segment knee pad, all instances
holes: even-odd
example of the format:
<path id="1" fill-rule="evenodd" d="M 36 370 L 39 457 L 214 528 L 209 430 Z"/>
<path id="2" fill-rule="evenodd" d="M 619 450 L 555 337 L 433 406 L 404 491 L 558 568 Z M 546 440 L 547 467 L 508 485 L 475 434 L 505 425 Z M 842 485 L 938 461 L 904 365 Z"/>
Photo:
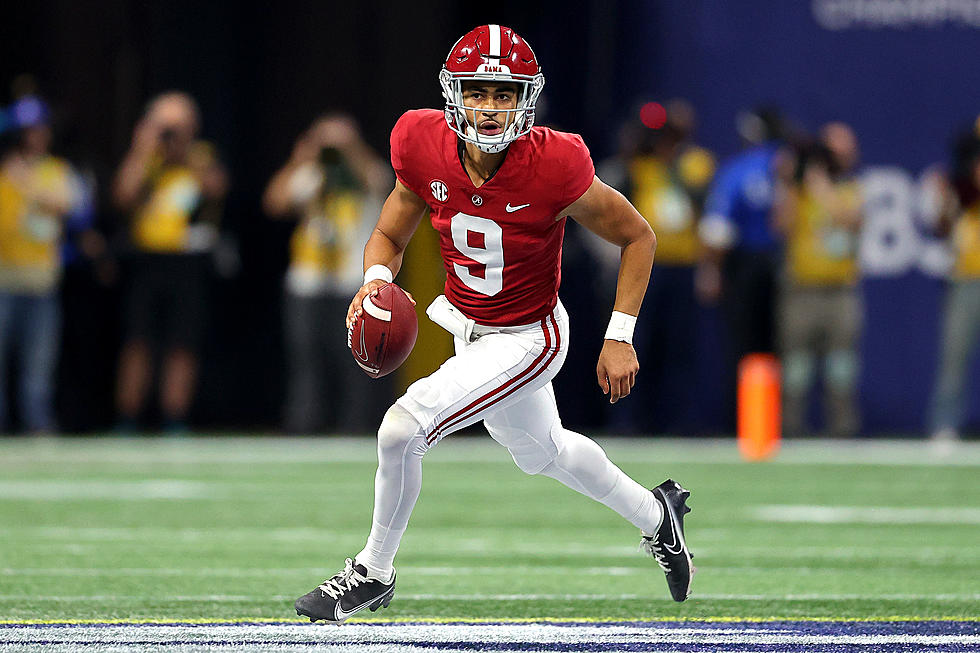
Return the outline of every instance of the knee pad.
<path id="1" fill-rule="evenodd" d="M 421 426 L 409 412 L 398 404 L 394 404 L 387 411 L 378 430 L 378 446 L 379 454 L 386 450 L 403 449 L 411 440 L 416 438 L 420 440 L 425 449 L 427 448 Z"/>
<path id="2" fill-rule="evenodd" d="M 507 448 L 518 468 L 525 473 L 533 475 L 539 473 L 558 457 L 563 449 L 562 428 L 560 420 L 556 420 L 547 434 L 542 437 L 533 435 L 522 429 L 508 426 L 494 425 L 484 423 L 492 438 Z"/>
<path id="3" fill-rule="evenodd" d="M 800 350 L 796 350 L 785 354 L 783 361 L 783 382 L 787 394 L 794 395 L 805 393 L 812 383 L 814 372 L 814 356 L 808 352 Z"/>
<path id="4" fill-rule="evenodd" d="M 825 366 L 826 381 L 832 390 L 842 392 L 851 391 L 856 385 L 858 366 L 856 353 L 850 350 L 839 349 L 831 351 L 826 357 Z"/>

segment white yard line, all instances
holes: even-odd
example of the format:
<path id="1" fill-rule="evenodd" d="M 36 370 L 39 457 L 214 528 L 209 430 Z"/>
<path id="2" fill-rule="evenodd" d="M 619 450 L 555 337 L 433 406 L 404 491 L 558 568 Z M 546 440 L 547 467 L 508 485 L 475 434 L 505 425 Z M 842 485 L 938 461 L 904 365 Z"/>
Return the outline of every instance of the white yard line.
<path id="1" fill-rule="evenodd" d="M 204 528 L 177 528 L 137 526 L 98 527 L 77 526 L 29 526 L 25 527 L 0 527 L 0 535 L 10 533 L 26 539 L 57 540 L 68 540 L 74 543 L 81 541 L 94 542 L 122 542 L 185 541 L 189 542 L 220 539 L 251 540 L 261 539 L 279 541 L 321 541 L 334 542 L 349 539 L 363 539 L 360 534 L 331 533 L 328 529 L 268 527 L 221 527 L 220 531 Z"/>
<path id="2" fill-rule="evenodd" d="M 747 507 L 747 513 L 754 519 L 766 522 L 844 524 L 931 524 L 980 525 L 980 508 L 966 507 L 898 507 L 864 506 L 802 505 L 759 505 Z"/>
<path id="3" fill-rule="evenodd" d="M 867 633 L 863 624 L 848 624 L 836 633 L 823 632 L 820 624 L 801 623 L 790 631 L 758 623 L 714 628 L 695 623 L 669 626 L 656 624 L 584 624 L 573 622 L 541 624 L 347 624 L 340 628 L 320 627 L 296 624 L 208 625 L 97 624 L 72 626 L 40 625 L 13 628 L 5 632 L 5 642 L 28 645 L 42 641 L 51 642 L 61 650 L 71 650 L 71 645 L 96 644 L 103 649 L 138 644 L 140 650 L 161 645 L 207 650 L 220 642 L 222 650 L 253 650 L 257 647 L 273 647 L 268 650 L 309 650 L 308 645 L 314 645 L 318 651 L 418 651 L 411 645 L 418 644 L 429 650 L 433 641 L 444 651 L 470 650 L 474 643 L 486 644 L 490 650 L 532 651 L 546 644 L 549 651 L 579 650 L 593 642 L 601 650 L 655 650 L 659 651 L 688 650 L 694 645 L 721 652 L 728 644 L 741 652 L 754 645 L 765 651 L 782 646 L 794 651 L 844 647 L 850 650 L 915 650 L 918 646 L 948 651 L 963 646 L 975 647 L 980 641 L 979 635 L 946 633 L 920 634 L 913 627 L 893 625 L 892 632 Z M 293 649 L 291 644 L 308 648 Z M 331 648 L 332 643 L 344 648 Z"/>
<path id="4" fill-rule="evenodd" d="M 440 599 L 466 601 L 507 601 L 530 600 L 581 601 L 608 600 L 612 601 L 629 600 L 669 601 L 671 599 L 645 594 L 473 594 L 412 594 L 398 595 L 398 599 L 415 600 L 436 600 Z M 868 600 L 868 594 L 815 593 L 801 594 L 752 594 L 694 593 L 689 600 L 746 601 L 803 601 L 826 600 L 833 601 L 856 600 Z M 923 594 L 902 593 L 898 594 L 876 594 L 874 598 L 878 600 L 909 601 L 935 600 L 940 601 L 973 601 L 980 600 L 980 593 L 944 594 Z"/>
<path id="5" fill-rule="evenodd" d="M 102 577 L 232 577 L 259 578 L 272 576 L 310 574 L 315 575 L 324 573 L 325 569 L 321 567 L 266 568 L 113 568 L 108 567 L 18 568 L 0 568 L 0 576 L 16 577 L 21 576 Z M 651 572 L 651 565 L 631 567 L 583 567 L 552 565 L 518 566 L 440 567 L 419 567 L 407 565 L 398 565 L 398 574 L 410 574 L 414 576 L 497 576 L 503 574 L 537 575 L 572 574 L 587 576 L 627 576 Z"/>
<path id="6" fill-rule="evenodd" d="M 26 479 L 0 481 L 0 500 L 31 500 L 54 501 L 77 500 L 101 500 L 124 501 L 204 499 L 232 498 L 236 496 L 227 485 L 220 482 L 161 479 L 135 481 L 78 479 L 72 480 L 52 480 Z"/>

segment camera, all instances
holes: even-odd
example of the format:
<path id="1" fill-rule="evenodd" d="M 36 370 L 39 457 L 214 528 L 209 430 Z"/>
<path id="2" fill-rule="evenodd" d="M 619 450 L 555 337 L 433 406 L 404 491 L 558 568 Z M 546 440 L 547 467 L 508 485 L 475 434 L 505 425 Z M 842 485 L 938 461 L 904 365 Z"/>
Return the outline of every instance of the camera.
<path id="1" fill-rule="evenodd" d="M 319 153 L 319 160 L 322 165 L 326 167 L 331 167 L 336 166 L 342 163 L 342 157 L 340 152 L 337 148 L 331 147 L 323 147 Z"/>

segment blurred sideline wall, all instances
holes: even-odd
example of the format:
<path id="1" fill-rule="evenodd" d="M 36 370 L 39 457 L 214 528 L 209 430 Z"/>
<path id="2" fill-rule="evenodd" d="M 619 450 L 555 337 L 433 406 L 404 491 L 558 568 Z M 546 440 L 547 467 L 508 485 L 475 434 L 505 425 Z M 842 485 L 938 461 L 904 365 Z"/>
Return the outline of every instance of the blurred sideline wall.
<path id="1" fill-rule="evenodd" d="M 201 425 L 260 428 L 278 423 L 283 381 L 279 300 L 290 226 L 265 219 L 259 207 L 260 192 L 303 128 L 323 109 L 345 109 L 357 115 L 372 146 L 386 153 L 388 131 L 402 110 L 441 104 L 435 73 L 453 40 L 476 24 L 495 21 L 512 26 L 533 43 L 547 75 L 545 122 L 585 135 L 597 161 L 612 152 L 616 127 L 643 98 L 690 97 L 700 113 L 698 140 L 724 158 L 738 150 L 733 124 L 736 111 L 764 102 L 776 103 L 809 130 L 830 119 L 845 119 L 856 127 L 873 182 L 870 222 L 863 249 L 867 314 L 862 393 L 867 431 L 919 431 L 934 372 L 943 251 L 923 236 L 918 177 L 928 165 L 947 160 L 949 136 L 980 112 L 980 71 L 969 57 L 980 50 L 977 1 L 801 0 L 794 2 L 695 0 L 642 0 L 528 3 L 504 0 L 488 8 L 445 0 L 413 3 L 283 2 L 274 7 L 252 3 L 150 2 L 49 0 L 3 7 L 0 30 L 0 98 L 16 73 L 33 72 L 59 112 L 62 152 L 97 174 L 102 192 L 102 224 L 110 232 L 117 221 L 104 192 L 148 96 L 176 87 L 196 95 L 203 107 L 205 136 L 218 144 L 233 176 L 225 230 L 239 242 L 240 273 L 220 281 L 196 417 Z M 575 357 L 556 384 L 568 423 L 598 424 L 604 410 L 597 392 L 575 402 L 592 384 L 596 333 L 594 300 L 578 267 L 566 277 L 563 297 L 575 321 Z M 70 428 L 99 428 L 111 413 L 112 364 L 96 380 L 103 402 L 65 424 Z M 703 366 L 705 427 L 722 427 L 715 359 Z M 704 311 L 705 346 L 718 353 L 717 315 Z M 589 265 L 584 254 L 568 258 L 565 267 Z M 105 329 L 114 329 L 115 315 L 106 315 Z M 972 422 L 980 415 L 975 391 Z"/>
<path id="2" fill-rule="evenodd" d="M 867 431 L 907 431 L 921 428 L 935 374 L 943 275 L 949 262 L 944 248 L 929 237 L 930 199 L 925 176 L 931 166 L 948 163 L 952 134 L 969 127 L 980 113 L 980 67 L 970 64 L 970 53 L 980 51 L 980 1 L 947 2 L 936 0 L 801 0 L 793 2 L 731 2 L 692 0 L 685 2 L 635 2 L 632 8 L 656 37 L 640 43 L 626 61 L 645 58 L 653 64 L 641 70 L 646 87 L 656 95 L 689 97 L 699 109 L 699 139 L 725 156 L 739 147 L 732 124 L 733 112 L 765 101 L 780 107 L 811 133 L 827 120 L 842 120 L 854 126 L 862 147 L 868 211 L 860 249 L 866 317 L 862 351 L 861 407 Z M 980 424 L 980 366 L 974 361 L 970 423 Z"/>

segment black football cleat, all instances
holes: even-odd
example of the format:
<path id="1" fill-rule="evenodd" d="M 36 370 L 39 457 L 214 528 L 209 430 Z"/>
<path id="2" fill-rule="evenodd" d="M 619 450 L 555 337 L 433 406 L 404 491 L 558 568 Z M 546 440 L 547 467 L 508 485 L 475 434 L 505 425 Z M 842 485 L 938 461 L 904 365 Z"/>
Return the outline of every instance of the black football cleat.
<path id="1" fill-rule="evenodd" d="M 685 540 L 683 522 L 684 515 L 692 510 L 685 503 L 691 493 L 669 478 L 651 491 L 663 510 L 663 520 L 654 534 L 641 533 L 641 549 L 654 557 L 665 573 L 667 582 L 672 598 L 678 602 L 684 602 L 690 593 L 691 581 L 696 570 L 692 563 L 692 557 Z"/>
<path id="2" fill-rule="evenodd" d="M 305 595 L 296 600 L 294 606 L 298 615 L 309 617 L 311 623 L 320 620 L 339 624 L 363 609 L 368 607 L 372 612 L 389 605 L 394 593 L 395 579 L 394 574 L 388 584 L 367 577 L 367 569 L 348 557 L 344 569 Z"/>

